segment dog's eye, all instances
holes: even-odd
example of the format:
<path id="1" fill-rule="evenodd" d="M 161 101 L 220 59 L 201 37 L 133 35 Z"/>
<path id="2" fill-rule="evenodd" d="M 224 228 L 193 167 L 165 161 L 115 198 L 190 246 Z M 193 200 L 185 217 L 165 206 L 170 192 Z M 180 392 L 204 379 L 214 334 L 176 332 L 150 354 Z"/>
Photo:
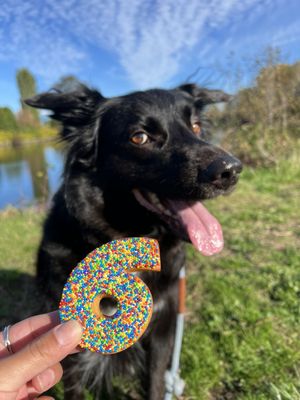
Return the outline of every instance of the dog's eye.
<path id="1" fill-rule="evenodd" d="M 131 142 L 137 145 L 143 145 L 148 142 L 149 138 L 148 136 L 145 132 L 141 131 L 133 134 L 130 139 Z"/>
<path id="2" fill-rule="evenodd" d="M 195 135 L 200 136 L 201 134 L 201 123 L 198 121 L 196 121 L 192 123 L 192 129 Z"/>

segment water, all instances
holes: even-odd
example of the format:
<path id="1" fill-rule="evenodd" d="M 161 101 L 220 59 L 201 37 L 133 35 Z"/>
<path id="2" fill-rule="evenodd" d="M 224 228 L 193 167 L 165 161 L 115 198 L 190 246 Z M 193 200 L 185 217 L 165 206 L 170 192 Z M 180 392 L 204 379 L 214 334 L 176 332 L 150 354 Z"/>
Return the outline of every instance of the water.
<path id="1" fill-rule="evenodd" d="M 60 146 L 52 144 L 48 145 L 36 144 L 15 148 L 0 147 L 0 210 L 9 205 L 17 207 L 23 207 L 40 202 L 44 202 L 49 200 L 60 184 L 61 174 L 63 166 L 64 155 Z"/>

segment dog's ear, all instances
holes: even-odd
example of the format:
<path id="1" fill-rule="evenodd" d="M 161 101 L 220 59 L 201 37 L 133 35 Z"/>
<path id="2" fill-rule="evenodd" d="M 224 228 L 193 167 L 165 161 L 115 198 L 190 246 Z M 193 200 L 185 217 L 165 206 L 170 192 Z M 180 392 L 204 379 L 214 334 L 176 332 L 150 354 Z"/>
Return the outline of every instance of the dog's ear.
<path id="1" fill-rule="evenodd" d="M 76 90 L 69 92 L 63 92 L 56 90 L 40 94 L 32 98 L 25 100 L 25 103 L 33 107 L 51 110 L 53 113 L 50 117 L 62 123 L 61 137 L 71 145 L 71 149 L 68 155 L 78 162 L 87 166 L 93 165 L 97 158 L 98 148 L 98 142 L 102 105 L 107 101 L 98 91 L 90 89 L 81 84 Z"/>
<path id="2" fill-rule="evenodd" d="M 105 99 L 98 91 L 90 89 L 83 85 L 80 85 L 75 91 L 67 92 L 66 93 L 56 90 L 51 91 L 37 95 L 23 101 L 28 105 L 37 108 L 47 109 L 53 112 L 51 118 L 60 121 L 65 126 L 78 127 L 90 124 L 97 108 Z"/>
<path id="3" fill-rule="evenodd" d="M 211 90 L 197 86 L 196 84 L 185 84 L 176 88 L 186 93 L 194 98 L 196 108 L 197 107 L 203 107 L 207 105 L 217 103 L 230 101 L 232 97 L 231 95 L 227 94 L 221 90 Z"/>

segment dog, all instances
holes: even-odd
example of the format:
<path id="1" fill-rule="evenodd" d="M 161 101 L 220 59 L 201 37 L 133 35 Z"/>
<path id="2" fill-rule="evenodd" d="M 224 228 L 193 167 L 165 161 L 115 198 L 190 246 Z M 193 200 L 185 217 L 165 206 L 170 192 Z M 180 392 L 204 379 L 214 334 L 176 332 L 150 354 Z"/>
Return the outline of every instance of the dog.
<path id="1" fill-rule="evenodd" d="M 145 272 L 140 275 L 152 292 L 154 303 L 154 313 L 150 324 L 144 335 L 133 347 L 117 355 L 103 356 L 87 352 L 67 361 L 67 371 L 65 381 L 66 399 L 84 399 L 82 382 L 94 388 L 98 399 L 100 385 L 108 386 L 115 374 L 136 374 L 141 382 L 142 399 L 161 400 L 164 396 L 164 375 L 170 363 L 173 345 L 178 300 L 177 291 L 179 272 L 185 261 L 184 242 L 191 242 L 204 256 L 220 252 L 223 246 L 222 230 L 220 224 L 200 202 L 231 191 L 236 184 L 242 168 L 241 162 L 230 154 L 206 141 L 204 110 L 208 104 L 228 101 L 230 96 L 219 90 L 209 90 L 193 84 L 185 84 L 170 90 L 155 89 L 131 93 L 120 97 L 106 98 L 99 92 L 82 85 L 70 92 L 52 91 L 38 95 L 26 101 L 28 105 L 53 111 L 51 117 L 62 124 L 61 137 L 67 145 L 65 163 L 61 186 L 53 198 L 52 205 L 44 225 L 44 231 L 38 254 L 37 277 L 51 309 L 58 306 L 63 287 L 72 269 L 95 248 L 116 238 L 145 236 L 157 239 L 160 245 L 162 269 L 160 273 Z"/>

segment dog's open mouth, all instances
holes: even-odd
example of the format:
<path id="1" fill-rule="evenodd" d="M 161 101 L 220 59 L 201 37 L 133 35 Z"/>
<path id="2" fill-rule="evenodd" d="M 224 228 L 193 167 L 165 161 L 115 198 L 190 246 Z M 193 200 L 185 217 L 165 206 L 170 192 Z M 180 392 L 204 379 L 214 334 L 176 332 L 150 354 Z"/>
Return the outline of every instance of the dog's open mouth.
<path id="1" fill-rule="evenodd" d="M 167 223 L 171 230 L 184 240 L 191 241 L 198 251 L 207 256 L 212 255 L 221 251 L 224 243 L 223 238 L 222 229 L 219 223 L 200 202 L 191 202 L 180 200 L 161 199 L 156 194 L 134 188 L 133 192 L 138 202 L 144 207 L 156 214 Z"/>

